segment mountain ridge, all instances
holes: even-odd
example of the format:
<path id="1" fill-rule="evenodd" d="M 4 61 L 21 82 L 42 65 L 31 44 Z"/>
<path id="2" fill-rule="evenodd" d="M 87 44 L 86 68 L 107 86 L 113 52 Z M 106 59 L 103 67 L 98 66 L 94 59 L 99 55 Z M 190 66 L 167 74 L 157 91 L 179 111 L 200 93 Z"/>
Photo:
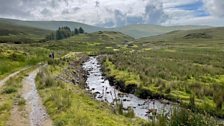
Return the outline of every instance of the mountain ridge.
<path id="1" fill-rule="evenodd" d="M 170 26 L 165 26 L 150 24 L 138 24 L 130 25 L 114 28 L 105 28 L 94 26 L 76 22 L 68 21 L 25 21 L 21 20 L 13 19 L 0 18 L 0 22 L 6 22 L 18 25 L 37 28 L 48 30 L 55 30 L 59 27 L 63 26 L 67 26 L 71 28 L 71 29 L 81 27 L 87 32 L 90 33 L 100 31 L 112 31 L 121 32 L 132 37 L 136 38 L 136 39 L 144 37 L 153 36 L 162 34 L 177 30 L 183 30 L 202 29 L 211 27 L 209 26 L 204 26 L 190 25 Z"/>

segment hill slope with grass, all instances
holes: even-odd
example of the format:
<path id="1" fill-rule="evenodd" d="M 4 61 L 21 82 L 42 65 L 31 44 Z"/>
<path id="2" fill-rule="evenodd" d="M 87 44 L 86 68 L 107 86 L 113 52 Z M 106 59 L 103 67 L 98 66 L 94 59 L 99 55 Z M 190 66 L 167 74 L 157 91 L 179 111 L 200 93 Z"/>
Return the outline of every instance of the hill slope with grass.
<path id="1" fill-rule="evenodd" d="M 137 38 L 145 37 L 149 36 L 153 36 L 162 34 L 177 30 L 184 30 L 201 29 L 207 28 L 210 26 L 195 26 L 191 25 L 181 26 L 162 26 L 158 25 L 144 24 L 139 24 L 135 25 L 130 25 L 123 27 L 113 29 L 116 31 L 119 31 L 130 36 Z"/>
<path id="2" fill-rule="evenodd" d="M 45 30 L 37 28 L 30 27 L 17 25 L 15 24 L 4 22 L 0 21 L 0 36 L 12 35 L 25 34 L 32 34 L 42 36 L 44 36 L 50 32 L 49 30 Z"/>
<path id="3" fill-rule="evenodd" d="M 74 28 L 76 28 L 83 27 L 81 28 L 85 29 L 85 31 L 89 33 L 98 31 L 103 30 L 105 29 L 103 28 L 102 28 L 94 26 L 89 25 L 76 22 L 64 21 L 26 21 L 10 19 L 6 19 L 0 18 L 0 21 L 5 22 L 6 22 L 18 25 L 23 26 L 33 27 L 47 30 L 57 30 L 59 27 L 66 26 L 70 27 L 73 31 Z"/>
<path id="4" fill-rule="evenodd" d="M 223 40 L 224 38 L 223 34 L 224 32 L 224 27 L 218 27 L 216 28 L 199 29 L 193 30 L 186 30 L 173 31 L 165 34 L 154 36 L 141 38 L 136 41 L 140 41 L 143 42 L 152 41 L 182 41 L 199 40 L 204 41 L 219 40 Z"/>
<path id="5" fill-rule="evenodd" d="M 224 108 L 223 106 L 224 102 L 223 98 L 224 82 L 223 78 L 224 76 L 224 36 L 223 37 L 224 27 L 213 28 L 197 30 L 179 31 L 174 31 L 166 34 L 138 39 L 134 42 L 128 43 L 134 45 L 129 48 L 135 50 L 131 51 L 121 52 L 116 52 L 113 56 L 108 58 L 104 64 L 107 76 L 113 77 L 126 85 L 130 84 L 130 81 L 137 86 L 140 91 L 135 94 L 141 96 L 141 90 L 143 93 L 148 91 L 149 96 L 160 97 L 180 102 L 182 106 L 186 107 L 198 112 L 206 112 L 212 115 L 224 118 Z M 122 73 L 120 74 L 113 74 L 115 73 Z"/>
<path id="6" fill-rule="evenodd" d="M 100 31 L 101 32 L 95 32 L 93 33 L 76 35 L 72 37 L 66 39 L 55 41 L 51 41 L 41 44 L 35 45 L 38 46 L 43 46 L 49 49 L 54 50 L 62 50 L 71 51 L 84 52 L 93 53 L 106 52 L 110 53 L 121 50 L 126 49 L 129 42 L 134 41 L 134 38 L 131 37 L 127 35 L 123 34 L 119 32 L 115 32 L 105 31 L 104 32 Z"/>
<path id="7" fill-rule="evenodd" d="M 24 26 L 17 25 L 13 23 L 1 21 L 0 19 L 0 43 L 27 43 L 35 41 L 40 41 L 38 40 L 44 39 L 47 34 L 51 33 L 51 31 L 49 30 L 45 30 L 37 28 Z"/>
<path id="8" fill-rule="evenodd" d="M 93 26 L 81 23 L 68 21 L 25 21 L 9 19 L 4 19 L 0 18 L 1 23 L 2 22 L 6 22 L 18 25 L 32 27 L 44 29 L 49 30 L 55 30 L 62 26 L 67 26 L 71 28 L 71 29 L 76 28 L 82 27 L 87 33 L 90 33 L 98 31 L 114 31 L 121 32 L 127 35 L 131 36 L 135 38 L 139 38 L 144 37 L 158 35 L 170 32 L 176 30 L 186 30 L 197 29 L 208 28 L 209 26 L 166 26 L 155 25 L 147 24 L 142 24 L 130 25 L 122 27 L 114 28 L 105 28 Z"/>

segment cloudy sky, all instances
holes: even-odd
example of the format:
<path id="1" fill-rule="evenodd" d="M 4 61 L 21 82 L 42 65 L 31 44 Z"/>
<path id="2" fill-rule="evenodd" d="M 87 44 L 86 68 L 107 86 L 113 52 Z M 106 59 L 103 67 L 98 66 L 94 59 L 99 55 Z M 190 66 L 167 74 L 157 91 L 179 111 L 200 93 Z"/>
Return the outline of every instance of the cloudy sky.
<path id="1" fill-rule="evenodd" d="M 127 25 L 132 24 L 148 24 L 171 25 L 205 25 L 220 26 L 224 26 L 224 0 L 0 0 L 0 18 L 10 18 L 26 20 L 59 20 L 74 21 L 88 24 L 97 26 L 108 27 L 114 27 Z"/>

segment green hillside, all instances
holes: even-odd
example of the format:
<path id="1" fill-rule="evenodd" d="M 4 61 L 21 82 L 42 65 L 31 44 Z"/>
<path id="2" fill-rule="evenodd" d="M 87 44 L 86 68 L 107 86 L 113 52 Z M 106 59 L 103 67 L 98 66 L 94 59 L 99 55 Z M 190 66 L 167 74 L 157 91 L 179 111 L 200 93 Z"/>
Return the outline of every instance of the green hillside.
<path id="1" fill-rule="evenodd" d="M 154 36 L 142 38 L 138 39 L 137 41 L 141 42 L 158 41 L 167 41 L 174 42 L 193 41 L 195 43 L 199 42 L 202 43 L 208 42 L 215 41 L 223 40 L 224 38 L 223 34 L 224 32 L 224 27 L 220 27 L 216 28 L 201 29 L 197 30 L 191 30 L 183 31 L 185 30 L 179 31 L 174 31 L 161 35 Z M 212 42 L 211 44 L 213 44 Z"/>
<path id="2" fill-rule="evenodd" d="M 74 28 L 82 27 L 86 32 L 90 33 L 98 31 L 114 31 L 121 32 L 127 35 L 131 36 L 135 38 L 139 38 L 144 37 L 158 35 L 170 32 L 176 30 L 188 30 L 195 29 L 208 28 L 208 26 L 162 26 L 158 25 L 144 24 L 130 25 L 122 27 L 114 28 L 104 28 L 93 26 L 75 22 L 67 21 L 25 21 L 9 19 L 1 19 L 0 17 L 0 21 L 5 22 L 7 22 L 18 25 L 32 27 L 50 30 L 55 30 L 59 27 L 63 26 L 67 26 L 73 29 Z"/>
<path id="3" fill-rule="evenodd" d="M 97 32 L 86 34 L 82 34 L 65 39 L 57 41 L 51 41 L 44 43 L 40 43 L 39 46 L 43 46 L 46 48 L 53 50 L 63 50 L 70 51 L 85 52 L 93 54 L 100 53 L 110 53 L 126 49 L 127 47 L 127 43 L 128 43 L 135 40 L 131 37 L 126 35 L 119 32 L 115 32 L 106 31 L 102 32 Z M 39 45 L 34 45 L 37 46 Z"/>
<path id="4" fill-rule="evenodd" d="M 66 39 L 32 43 L 31 40 L 25 42 L 21 40 L 22 44 L 17 45 L 8 43 L 0 43 L 0 79 L 6 76 L 10 73 L 26 66 L 48 61 L 48 69 L 51 76 L 46 76 L 37 81 L 43 81 L 46 87 L 39 89 L 44 105 L 47 109 L 50 116 L 56 124 L 78 124 L 84 120 L 83 125 L 89 125 L 97 123 L 108 125 L 132 125 L 142 125 L 134 118 L 128 118 L 118 114 L 112 110 L 110 106 L 106 106 L 102 103 L 90 98 L 89 94 L 79 87 L 60 82 L 52 81 L 63 73 L 70 71 L 72 76 L 76 73 L 80 72 L 78 68 L 84 57 L 95 55 L 102 55 L 102 65 L 103 73 L 106 77 L 113 78 L 114 84 L 123 84 L 127 87 L 131 85 L 136 86 L 136 90 L 135 95 L 144 98 L 148 97 L 157 99 L 161 98 L 180 103 L 181 108 L 190 108 L 194 113 L 190 111 L 182 111 L 178 107 L 178 111 L 174 111 L 173 116 L 169 119 L 166 117 L 158 117 L 158 126 L 162 122 L 167 125 L 171 125 L 183 122 L 183 125 L 209 125 L 214 124 L 210 115 L 224 118 L 224 92 L 223 94 L 224 86 L 224 45 L 223 36 L 224 28 L 209 28 L 211 29 L 192 30 L 186 31 L 182 30 L 178 31 L 174 31 L 161 35 L 143 38 L 137 40 L 127 35 L 120 32 L 110 31 L 101 31 L 84 34 L 75 35 Z M 5 29 L 0 38 L 1 41 L 5 36 L 14 40 L 19 40 L 20 36 L 33 39 L 36 37 L 40 38 L 50 31 L 44 31 L 39 33 L 38 29 L 19 25 L 12 22 L 3 21 L 1 28 Z M 6 112 L 0 116 L 2 120 L 7 121 L 8 112 L 11 108 L 2 107 L 1 111 Z M 11 95 L 6 96 L 1 94 L 4 102 L 13 101 Z M 55 60 L 50 60 L 48 56 L 51 51 L 55 53 Z M 71 61 L 62 57 L 75 56 L 70 58 L 78 61 Z M 66 68 L 68 64 L 74 65 L 74 69 Z M 162 26 L 154 26 L 156 33 L 161 30 L 156 28 Z M 64 107 L 64 103 L 68 103 L 68 107 Z M 99 113 L 99 108 L 102 108 L 101 113 Z M 6 106 L 13 105 L 12 102 Z M 63 109 L 56 109 L 61 107 L 62 105 Z M 77 113 L 75 115 L 70 113 Z"/>
<path id="5" fill-rule="evenodd" d="M 208 28 L 208 26 L 189 26 L 191 25 L 187 26 L 163 26 L 157 25 L 143 24 L 140 24 L 136 25 L 131 25 L 123 27 L 113 29 L 116 31 L 119 31 L 123 33 L 133 37 L 135 38 L 139 38 L 143 37 L 152 36 L 158 35 L 166 33 L 177 30 L 186 30 L 197 29 Z"/>
<path id="6" fill-rule="evenodd" d="M 71 28 L 71 29 L 76 28 L 82 27 L 86 32 L 91 33 L 89 32 L 94 32 L 99 31 L 104 29 L 102 28 L 101 28 L 93 26 L 80 23 L 67 21 L 25 21 L 9 19 L 1 19 L 0 17 L 0 21 L 12 23 L 18 25 L 32 27 L 44 29 L 49 30 L 57 30 L 59 26 L 60 27 L 63 26 L 67 26 Z"/>
<path id="7" fill-rule="evenodd" d="M 44 38 L 46 38 L 44 37 L 52 31 L 49 30 L 45 30 L 37 28 L 30 27 L 17 25 L 13 23 L 2 21 L 0 19 L 0 43 L 27 43 L 35 41 L 38 41 Z"/>
<path id="8" fill-rule="evenodd" d="M 49 30 L 45 30 L 37 28 L 30 27 L 17 25 L 14 23 L 7 22 L 3 21 L 0 20 L 0 36 L 12 35 L 23 34 L 33 34 L 35 35 L 44 36 L 50 32 Z"/>
<path id="9" fill-rule="evenodd" d="M 184 106 L 195 111 L 204 112 L 224 118 L 224 110 L 223 106 L 224 102 L 223 98 L 224 82 L 223 78 L 224 76 L 224 36 L 224 27 L 213 28 L 197 30 L 181 31 L 174 31 L 166 34 L 138 39 L 132 43 L 130 49 L 136 49 L 132 51 L 118 52 L 106 61 L 104 66 L 107 71 L 107 75 L 118 79 L 117 81 L 123 82 L 127 85 L 131 82 L 139 87 L 140 92 L 148 91 L 151 96 L 158 97 L 162 97 L 180 102 Z M 142 94 L 137 91 L 136 95 Z"/>

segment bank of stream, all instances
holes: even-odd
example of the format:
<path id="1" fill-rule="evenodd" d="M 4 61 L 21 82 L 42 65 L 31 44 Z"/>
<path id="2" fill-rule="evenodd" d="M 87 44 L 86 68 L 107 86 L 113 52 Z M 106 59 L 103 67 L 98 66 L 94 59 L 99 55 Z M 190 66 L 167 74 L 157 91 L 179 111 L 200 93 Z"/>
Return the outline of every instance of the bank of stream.
<path id="1" fill-rule="evenodd" d="M 107 102 L 113 105 L 115 104 L 117 100 L 121 101 L 122 102 L 124 111 L 129 107 L 133 109 L 136 116 L 145 119 L 147 119 L 151 117 L 153 112 L 155 113 L 165 114 L 169 114 L 174 106 L 174 105 L 169 102 L 161 102 L 160 100 L 152 99 L 143 99 L 139 98 L 132 94 L 123 93 L 115 88 L 114 84 L 110 84 L 109 80 L 104 77 L 101 70 L 101 66 L 98 61 L 96 57 L 90 57 L 82 66 L 85 71 L 87 71 L 87 76 L 86 85 L 87 83 L 86 89 L 90 91 L 91 93 L 95 94 L 95 98 L 98 100 Z"/>

